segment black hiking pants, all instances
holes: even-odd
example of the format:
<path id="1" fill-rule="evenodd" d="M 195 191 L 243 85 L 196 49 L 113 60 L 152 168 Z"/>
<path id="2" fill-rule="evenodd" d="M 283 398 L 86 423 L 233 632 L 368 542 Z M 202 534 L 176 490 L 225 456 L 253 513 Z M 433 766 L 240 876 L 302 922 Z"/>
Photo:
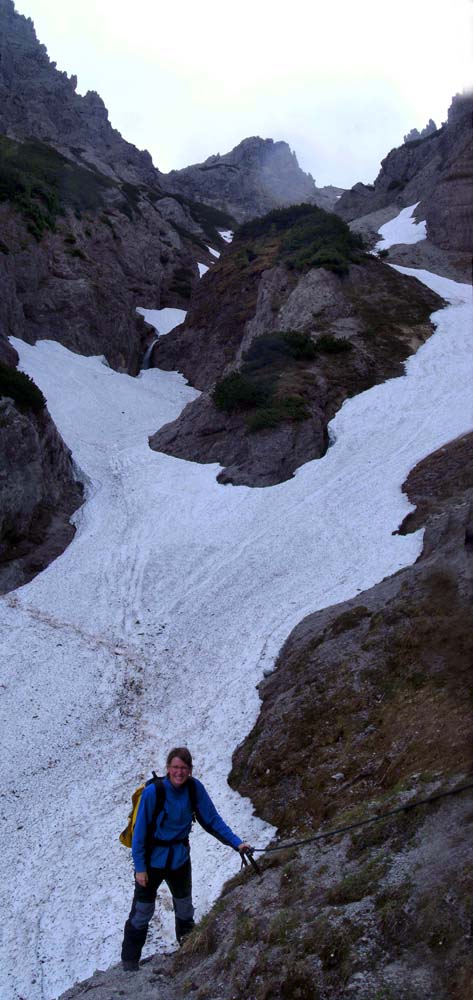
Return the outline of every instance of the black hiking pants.
<path id="1" fill-rule="evenodd" d="M 192 902 L 192 885 L 191 864 L 190 859 L 178 869 L 164 868 L 148 868 L 148 885 L 144 887 L 136 882 L 131 910 L 125 925 L 121 955 L 122 961 L 132 961 L 139 960 L 147 935 L 149 923 L 154 913 L 157 891 L 162 882 L 165 881 L 172 895 L 175 917 L 176 938 L 180 944 L 194 926 L 194 908 Z"/>

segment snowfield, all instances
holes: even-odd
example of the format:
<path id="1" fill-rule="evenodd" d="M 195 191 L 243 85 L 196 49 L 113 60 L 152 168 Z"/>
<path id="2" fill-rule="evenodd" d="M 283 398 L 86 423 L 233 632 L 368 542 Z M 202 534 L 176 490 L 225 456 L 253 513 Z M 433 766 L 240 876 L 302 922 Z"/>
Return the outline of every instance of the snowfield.
<path id="1" fill-rule="evenodd" d="M 379 232 L 382 238 L 375 244 L 374 251 L 376 252 L 380 250 L 387 249 L 394 245 L 401 244 L 414 244 L 426 238 L 427 234 L 425 221 L 415 222 L 413 214 L 419 202 L 405 208 L 396 217 L 380 227 Z"/>
<path id="2" fill-rule="evenodd" d="M 231 791 L 226 783 L 233 749 L 247 734 L 259 713 L 256 686 L 293 627 L 307 613 L 349 598 L 417 559 L 423 535 L 392 535 L 411 507 L 400 488 L 411 468 L 431 451 L 473 428 L 473 368 L 470 286 L 399 267 L 426 282 L 452 304 L 435 314 L 436 334 L 406 363 L 406 374 L 347 401 L 330 426 L 332 445 L 323 459 L 305 464 L 289 482 L 265 489 L 218 485 L 216 465 L 199 465 L 150 451 L 146 439 L 198 395 L 178 374 L 149 369 L 136 378 L 114 372 L 98 358 L 79 357 L 53 341 L 32 346 L 15 339 L 22 367 L 37 383 L 86 483 L 86 503 L 75 515 L 77 534 L 66 552 L 30 584 L 0 599 L 1 643 L 3 844 L 2 855 L 3 950 L 0 994 L 3 1000 L 52 1000 L 75 981 L 118 961 L 122 929 L 133 892 L 129 854 L 116 839 L 126 820 L 131 790 L 153 767 L 162 773 L 166 750 L 174 744 L 188 743 L 195 757 L 195 774 L 204 780 L 221 813 L 239 835 L 262 846 L 274 831 L 252 815 L 251 803 Z M 225 880 L 239 869 L 238 856 L 198 829 L 192 835 L 197 917 L 209 907 Z M 146 952 L 170 947 L 173 939 L 171 901 L 162 890 Z"/>

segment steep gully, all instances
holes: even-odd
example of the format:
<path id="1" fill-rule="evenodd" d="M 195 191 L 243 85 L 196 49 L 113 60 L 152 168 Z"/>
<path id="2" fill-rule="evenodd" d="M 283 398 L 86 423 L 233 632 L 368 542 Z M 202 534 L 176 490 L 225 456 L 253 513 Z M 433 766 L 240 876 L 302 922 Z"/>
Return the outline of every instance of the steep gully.
<path id="1" fill-rule="evenodd" d="M 2 774 L 7 832 L 2 885 L 15 918 L 6 935 L 2 996 L 50 1000 L 70 983 L 115 960 L 129 893 L 129 875 L 115 839 L 124 815 L 129 785 L 176 740 L 190 742 L 201 774 L 234 827 L 262 843 L 272 832 L 251 814 L 251 804 L 221 785 L 221 774 L 229 771 L 232 751 L 250 730 L 259 710 L 255 684 L 270 667 L 290 630 L 306 613 L 344 600 L 413 561 L 420 552 L 421 537 L 392 535 L 410 508 L 399 489 L 409 470 L 432 449 L 470 429 L 471 355 L 468 344 L 468 288 L 421 272 L 418 276 L 452 304 L 436 315 L 437 333 L 408 363 L 406 377 L 387 382 L 347 402 L 330 426 L 333 445 L 323 460 L 305 464 L 291 481 L 265 490 L 221 487 L 215 480 L 216 466 L 202 466 L 149 451 L 146 435 L 176 415 L 195 394 L 177 374 L 149 370 L 136 379 L 112 371 L 97 359 L 76 356 L 57 344 L 42 342 L 35 347 L 16 341 L 21 363 L 47 394 L 50 410 L 87 482 L 87 501 L 76 517 L 77 535 L 66 553 L 30 584 L 1 602 L 4 662 L 11 665 L 5 680 L 3 724 L 9 769 Z M 212 841 L 197 835 L 193 846 L 199 913 L 206 909 L 234 867 L 234 859 Z M 164 902 L 148 947 L 151 953 L 171 940 L 171 916 Z"/>

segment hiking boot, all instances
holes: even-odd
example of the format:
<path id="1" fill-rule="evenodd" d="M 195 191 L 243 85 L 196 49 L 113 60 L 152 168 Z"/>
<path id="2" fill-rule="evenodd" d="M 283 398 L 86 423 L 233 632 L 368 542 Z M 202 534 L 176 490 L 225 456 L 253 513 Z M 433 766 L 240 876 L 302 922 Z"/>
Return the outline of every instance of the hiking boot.
<path id="1" fill-rule="evenodd" d="M 139 962 L 136 958 L 135 960 L 122 960 L 122 967 L 123 971 L 135 972 L 139 970 Z"/>

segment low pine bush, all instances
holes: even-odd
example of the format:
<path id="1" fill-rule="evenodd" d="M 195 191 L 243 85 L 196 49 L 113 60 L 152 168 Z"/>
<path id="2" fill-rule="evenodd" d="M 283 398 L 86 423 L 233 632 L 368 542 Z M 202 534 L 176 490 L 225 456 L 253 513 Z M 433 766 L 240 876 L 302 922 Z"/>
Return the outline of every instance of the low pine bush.
<path id="1" fill-rule="evenodd" d="M 217 383 L 212 394 L 212 398 L 217 408 L 230 413 L 236 411 L 264 405 L 267 399 L 267 394 L 261 384 L 238 372 L 235 372 L 227 376 Z"/>
<path id="2" fill-rule="evenodd" d="M 338 338 L 328 334 L 319 337 L 315 343 L 316 350 L 332 354 L 349 352 L 353 347 L 352 342 L 346 338 Z"/>
<path id="3" fill-rule="evenodd" d="M 26 410 L 30 410 L 35 413 L 41 412 L 46 405 L 46 400 L 43 394 L 30 377 L 24 373 L 8 366 L 0 362 L 0 396 L 13 399 L 20 409 Z"/>

